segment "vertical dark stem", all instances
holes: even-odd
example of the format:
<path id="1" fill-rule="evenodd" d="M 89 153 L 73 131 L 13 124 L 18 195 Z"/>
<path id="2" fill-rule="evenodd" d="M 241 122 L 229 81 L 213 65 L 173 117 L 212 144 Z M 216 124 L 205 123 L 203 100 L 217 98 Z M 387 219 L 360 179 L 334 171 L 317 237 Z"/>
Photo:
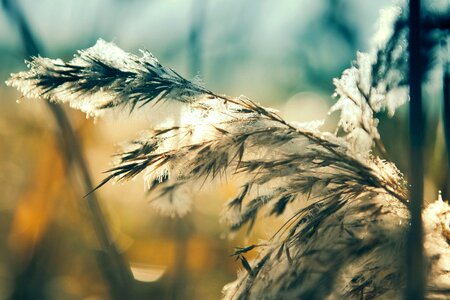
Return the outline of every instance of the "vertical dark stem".
<path id="1" fill-rule="evenodd" d="M 443 113 L 444 133 L 446 146 L 447 160 L 447 172 L 450 172 L 450 63 L 446 60 L 443 67 L 443 73 L 444 71 L 443 80 Z M 445 186 L 446 186 L 447 190 L 445 192 L 447 198 L 450 197 L 450 183 L 446 182 Z M 445 53 L 444 55 L 448 54 L 448 49 L 449 45 L 446 44 L 444 49 Z M 449 57 L 445 56 L 447 59 Z M 448 180 L 448 174 L 447 177 Z"/>
<path id="2" fill-rule="evenodd" d="M 410 201 L 411 225 L 408 235 L 406 251 L 406 290 L 405 299 L 410 300 L 420 300 L 424 299 L 425 278 L 424 270 L 422 214 L 424 165 L 423 158 L 424 120 L 422 100 L 422 74 L 421 53 L 420 49 L 421 43 L 421 5 L 420 0 L 410 0 L 409 5 L 409 78 L 410 100 L 409 133 L 410 131 L 410 165 L 409 176 L 411 186 L 410 193 Z"/>
<path id="3" fill-rule="evenodd" d="M 46 102 L 58 125 L 59 131 L 59 137 L 64 147 L 64 153 L 66 162 L 73 175 L 77 174 L 81 180 L 82 184 L 81 190 L 83 194 L 88 194 L 85 198 L 90 217 L 91 222 L 102 251 L 97 256 L 97 262 L 104 278 L 109 287 L 110 295 L 112 299 L 130 299 L 133 279 L 130 269 L 111 238 L 107 224 L 101 208 L 95 193 L 89 193 L 94 188 L 92 182 L 86 161 L 83 155 L 78 138 L 61 106 L 50 102 Z M 32 32 L 22 12 L 15 1 L 3 0 L 4 7 L 12 21 L 16 23 L 19 28 L 27 56 L 34 56 L 42 53 L 39 48 L 37 41 Z"/>

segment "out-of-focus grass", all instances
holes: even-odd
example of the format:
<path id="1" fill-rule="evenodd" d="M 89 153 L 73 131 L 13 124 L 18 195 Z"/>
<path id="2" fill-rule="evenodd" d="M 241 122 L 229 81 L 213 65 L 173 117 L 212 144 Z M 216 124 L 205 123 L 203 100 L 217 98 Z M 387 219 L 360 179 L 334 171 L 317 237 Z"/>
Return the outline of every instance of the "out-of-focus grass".
<path id="1" fill-rule="evenodd" d="M 6 187 L 2 196 L 2 221 L 0 229 L 6 246 L 0 250 L 5 260 L 0 261 L 0 270 L 6 274 L 0 282 L 2 294 L 6 296 L 16 290 L 29 290 L 29 295 L 40 296 L 49 299 L 80 299 L 92 296 L 108 298 L 102 278 L 99 274 L 91 250 L 98 247 L 80 199 L 67 181 L 66 172 L 61 161 L 61 150 L 53 135 L 54 125 L 41 103 L 33 100 L 25 100 L 19 105 L 15 104 L 16 93 L 5 93 L 2 89 L 2 99 L 14 105 L 5 105 L 5 109 L 1 111 L 0 134 L 2 138 L 0 149 L 3 158 L 0 162 L 4 171 L 0 184 Z M 163 267 L 167 270 L 158 281 L 144 287 L 149 297 L 157 295 L 160 300 L 170 296 L 174 281 L 178 276 L 174 270 L 180 230 L 176 220 L 159 216 L 149 204 L 144 195 L 142 182 L 138 180 L 126 184 L 110 185 L 99 191 L 99 197 L 106 208 L 108 219 L 114 237 L 131 263 L 138 265 Z M 223 285 L 234 278 L 236 263 L 228 256 L 232 251 L 232 243 L 221 237 L 221 232 L 225 232 L 225 227 L 218 222 L 218 216 L 224 202 L 230 195 L 230 190 L 225 188 L 214 194 L 207 195 L 209 199 L 199 199 L 203 209 L 194 210 L 187 220 L 181 220 L 182 228 L 181 235 L 187 235 L 186 251 L 187 284 L 186 297 L 194 299 L 219 294 Z M 110 155 L 114 153 L 113 143 L 102 138 L 109 129 L 108 123 L 94 125 L 81 114 L 71 111 L 71 118 L 83 140 L 97 183 L 102 177 L 102 172 L 109 167 Z M 121 134 L 130 134 L 128 126 Z"/>

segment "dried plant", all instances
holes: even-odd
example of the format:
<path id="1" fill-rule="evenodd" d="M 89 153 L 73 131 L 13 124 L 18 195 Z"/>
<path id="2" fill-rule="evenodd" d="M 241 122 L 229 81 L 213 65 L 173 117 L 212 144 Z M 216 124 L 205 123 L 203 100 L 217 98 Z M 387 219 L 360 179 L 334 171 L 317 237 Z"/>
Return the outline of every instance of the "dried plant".
<path id="1" fill-rule="evenodd" d="M 356 61 L 352 67 L 344 71 L 341 77 L 333 81 L 336 88 L 334 96 L 338 99 L 330 111 L 341 111 L 339 126 L 345 133 L 347 138 L 356 150 L 362 152 L 369 151 L 372 147 L 373 141 L 382 154 L 386 154 L 377 127 L 379 121 L 375 115 L 385 110 L 392 117 L 398 107 L 407 102 L 409 96 L 408 87 L 408 44 L 407 40 L 409 31 L 408 24 L 408 9 L 395 6 L 388 9 L 382 10 L 379 22 L 379 28 L 372 41 L 373 47 L 369 53 L 358 52 Z M 447 32 L 443 29 L 448 22 L 448 4 L 442 3 L 440 8 L 437 2 L 433 4 L 437 7 L 428 7 L 424 14 L 422 39 L 424 44 L 421 49 L 423 69 L 426 72 L 434 69 L 435 60 L 440 43 L 446 39 Z"/>
<path id="2" fill-rule="evenodd" d="M 401 297 L 403 293 L 405 237 L 409 224 L 407 184 L 395 165 L 370 153 L 373 142 L 383 151 L 375 114 L 383 110 L 392 115 L 397 107 L 407 100 L 408 92 L 405 82 L 407 53 L 405 45 L 405 12 L 394 8 L 387 28 L 393 28 L 383 39 L 379 39 L 372 54 L 359 53 L 355 65 L 344 72 L 341 78 L 335 80 L 337 102 L 330 111 L 341 111 L 340 126 L 346 134 L 342 136 L 320 131 L 321 122 L 287 123 L 275 110 L 264 107 L 243 96 L 231 97 L 220 95 L 182 77 L 174 71 L 161 65 L 149 52 L 143 50 L 141 57 L 126 53 L 113 44 L 99 40 L 95 46 L 80 52 L 69 62 L 38 57 L 28 63 L 30 71 L 13 74 L 7 84 L 16 87 L 27 97 L 37 97 L 58 102 L 66 102 L 94 117 L 109 111 L 127 109 L 131 113 L 144 106 L 150 106 L 157 112 L 161 103 L 179 102 L 182 111 L 150 129 L 147 134 L 134 141 L 119 155 L 117 164 L 98 187 L 112 180 L 128 180 L 142 173 L 153 203 L 163 212 L 173 216 L 181 216 L 191 209 L 185 188 L 195 186 L 200 187 L 222 177 L 234 176 L 243 182 L 241 192 L 227 204 L 223 215 L 233 231 L 246 225 L 250 230 L 260 214 L 281 216 L 289 205 L 294 212 L 275 236 L 266 243 L 238 249 L 235 253 L 245 268 L 236 281 L 224 289 L 226 299 L 370 299 L 380 297 Z M 445 264 L 450 257 L 448 217 L 450 208 L 440 200 L 429 207 L 424 214 L 426 229 L 425 239 L 429 266 L 427 292 L 430 298 L 447 297 L 450 290 L 450 279 Z M 426 30 L 427 51 L 432 51 L 440 40 L 434 30 Z M 245 252 L 260 248 L 260 256 L 253 262 L 246 261 Z"/>

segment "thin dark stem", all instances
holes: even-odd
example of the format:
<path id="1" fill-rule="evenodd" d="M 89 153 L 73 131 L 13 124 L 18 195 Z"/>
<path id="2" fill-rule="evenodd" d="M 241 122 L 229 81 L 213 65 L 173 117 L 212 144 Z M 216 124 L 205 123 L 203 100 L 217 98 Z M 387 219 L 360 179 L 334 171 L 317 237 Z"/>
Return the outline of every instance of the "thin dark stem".
<path id="1" fill-rule="evenodd" d="M 409 133 L 410 131 L 410 169 L 409 178 L 411 186 L 410 193 L 410 201 L 411 225 L 408 235 L 406 251 L 406 288 L 405 299 L 410 300 L 420 300 L 424 299 L 425 282 L 424 268 L 423 247 L 422 209 L 423 199 L 423 174 L 424 170 L 423 161 L 424 118 L 422 100 L 422 69 L 420 48 L 421 44 L 420 38 L 421 27 L 421 5 L 420 0 L 410 0 L 409 5 L 409 78 L 410 100 Z"/>
<path id="2" fill-rule="evenodd" d="M 375 146 L 378 151 L 379 151 L 380 155 L 387 159 L 389 158 L 385 147 L 383 142 L 380 137 L 376 137 L 378 138 L 374 138 Z M 374 116 L 376 112 L 373 107 L 370 101 L 370 91 L 368 95 L 365 93 L 358 82 L 357 87 L 361 95 L 363 95 L 364 99 L 371 111 Z M 367 128 L 366 129 L 363 121 L 361 120 L 360 124 L 363 129 L 370 135 L 372 135 L 371 134 Z M 346 92 L 346 96 L 357 105 L 358 105 L 357 101 L 355 101 L 351 95 L 347 93 Z"/>
<path id="3" fill-rule="evenodd" d="M 447 163 L 448 171 L 450 171 L 450 64 L 447 60 L 444 64 L 443 69 L 444 74 L 443 79 L 443 114 L 444 132 L 446 147 L 447 159 Z M 450 190 L 449 183 L 446 183 L 447 189 L 446 193 L 446 197 L 450 197 Z M 447 54 L 448 49 L 446 44 L 445 53 Z"/>
<path id="4" fill-rule="evenodd" d="M 91 193 L 85 197 L 92 224 L 94 230 L 103 253 L 99 255 L 97 261 L 101 270 L 105 280 L 109 286 L 112 299 L 130 299 L 133 279 L 130 271 L 125 260 L 112 240 L 110 234 L 105 218 L 95 193 Z M 93 186 L 88 167 L 80 146 L 78 138 L 61 106 L 57 104 L 46 102 L 58 125 L 59 131 L 59 137 L 65 150 L 64 153 L 68 167 L 71 167 L 72 175 L 78 174 L 82 182 L 82 190 L 85 194 L 93 190 Z M 15 1 L 3 0 L 4 7 L 12 21 L 16 23 L 19 28 L 27 56 L 34 56 L 42 53 L 36 39 L 33 35 L 31 30 L 22 12 Z"/>

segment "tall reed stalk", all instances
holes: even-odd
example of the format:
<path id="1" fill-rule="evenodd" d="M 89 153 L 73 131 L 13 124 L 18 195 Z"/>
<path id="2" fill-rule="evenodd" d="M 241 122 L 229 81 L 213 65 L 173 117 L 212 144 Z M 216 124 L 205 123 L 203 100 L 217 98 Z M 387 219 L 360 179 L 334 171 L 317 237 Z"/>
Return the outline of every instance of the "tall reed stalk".
<path id="1" fill-rule="evenodd" d="M 406 299 L 409 300 L 424 300 L 425 282 L 424 262 L 423 253 L 423 233 L 422 216 L 423 196 L 424 164 L 423 144 L 424 138 L 424 117 L 422 99 L 422 78 L 421 31 L 421 0 L 409 0 L 409 41 L 408 45 L 409 57 L 409 86 L 410 96 L 409 129 L 410 142 L 409 179 L 411 185 L 409 198 L 410 200 L 411 226 L 408 233 L 406 252 Z"/>
<path id="2" fill-rule="evenodd" d="M 130 269 L 125 259 L 112 239 L 107 223 L 95 193 L 90 193 L 94 188 L 86 160 L 85 160 L 79 140 L 68 118 L 60 104 L 49 102 L 45 103 L 52 114 L 58 126 L 58 132 L 57 137 L 63 146 L 66 165 L 73 178 L 72 182 L 81 182 L 81 186 L 74 186 L 80 196 L 86 195 L 83 200 L 89 213 L 89 219 L 91 223 L 101 250 L 101 252 L 95 254 L 97 259 L 98 266 L 109 289 L 111 298 L 119 300 L 128 299 L 132 299 L 133 279 Z M 30 57 L 44 54 L 38 45 L 37 39 L 33 34 L 24 15 L 16 1 L 7 0 L 3 0 L 3 4 L 4 8 L 12 22 L 15 23 L 19 30 L 23 45 L 25 48 L 27 57 Z"/>

